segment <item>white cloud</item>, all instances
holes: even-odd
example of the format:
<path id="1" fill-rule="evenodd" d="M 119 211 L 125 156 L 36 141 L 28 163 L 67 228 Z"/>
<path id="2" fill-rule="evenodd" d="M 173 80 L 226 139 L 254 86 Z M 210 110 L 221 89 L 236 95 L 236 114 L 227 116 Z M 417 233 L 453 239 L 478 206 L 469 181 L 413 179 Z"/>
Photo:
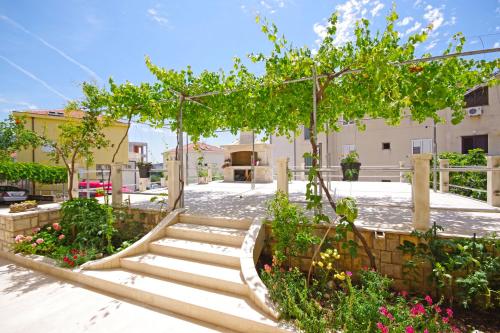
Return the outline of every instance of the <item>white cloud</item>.
<path id="1" fill-rule="evenodd" d="M 479 40 L 475 39 L 471 41 L 470 44 L 473 45 L 479 43 Z"/>
<path id="2" fill-rule="evenodd" d="M 414 3 L 414 7 L 418 7 L 424 2 L 421 0 L 416 0 Z"/>
<path id="3" fill-rule="evenodd" d="M 440 39 L 434 39 L 436 40 L 432 40 L 430 43 L 430 44 L 425 47 L 425 50 L 430 50 L 437 46 L 437 44 L 439 40 Z"/>
<path id="4" fill-rule="evenodd" d="M 353 39 L 353 32 L 357 21 L 362 18 L 366 18 L 368 10 L 372 16 L 376 16 L 384 6 L 380 0 L 348 0 L 343 3 L 336 6 L 335 9 L 338 13 L 337 31 L 336 32 L 333 43 L 335 45 L 341 45 Z M 328 24 L 326 23 L 315 23 L 313 26 L 313 31 L 320 37 L 315 42 L 319 44 L 326 35 Z"/>
<path id="5" fill-rule="evenodd" d="M 0 55 L 0 59 L 2 59 L 6 62 L 11 66 L 21 72 L 35 81 L 39 82 L 41 84 L 46 88 L 65 100 L 69 101 L 70 99 L 56 89 L 49 85 L 49 84 L 32 73 L 13 62 L 9 59 L 5 57 Z"/>
<path id="6" fill-rule="evenodd" d="M 443 24 L 444 20 L 444 16 L 442 12 L 443 7 L 439 8 L 432 7 L 431 5 L 427 5 L 425 9 L 425 13 L 423 17 L 427 20 L 429 24 L 432 24 L 432 29 L 435 31 Z"/>
<path id="7" fill-rule="evenodd" d="M 397 23 L 397 26 L 405 26 L 411 23 L 414 19 L 413 17 L 409 16 L 407 16 Z"/>
<path id="8" fill-rule="evenodd" d="M 379 2 L 379 3 L 376 4 L 374 8 L 372 8 L 370 12 L 372 16 L 373 17 L 378 15 L 379 11 L 383 9 L 385 5 L 384 4 Z"/>
<path id="9" fill-rule="evenodd" d="M 21 106 L 24 108 L 30 109 L 31 110 L 38 109 L 38 106 L 32 103 L 24 101 L 19 101 L 11 100 L 4 98 L 0 97 L 0 103 L 3 104 L 8 104 Z"/>
<path id="10" fill-rule="evenodd" d="M 415 22 L 413 26 L 410 28 L 406 30 L 405 34 L 410 34 L 415 32 L 419 29 L 420 29 L 422 25 L 421 24 L 420 22 Z"/>
<path id="11" fill-rule="evenodd" d="M 79 62 L 55 46 L 36 34 L 30 31 L 23 26 L 17 22 L 4 15 L 0 15 L 0 20 L 2 20 L 13 26 L 36 39 L 40 42 L 47 47 L 51 49 L 70 62 L 74 64 L 80 68 L 88 74 L 95 79 L 99 81 L 104 81 L 95 72 L 88 67 Z"/>
<path id="12" fill-rule="evenodd" d="M 493 47 L 495 48 L 499 48 L 500 46 L 500 42 L 495 42 Z"/>
<path id="13" fill-rule="evenodd" d="M 149 8 L 147 11 L 148 14 L 151 19 L 161 25 L 165 25 L 169 22 L 166 16 L 160 13 L 159 12 L 157 9 L 153 8 Z"/>

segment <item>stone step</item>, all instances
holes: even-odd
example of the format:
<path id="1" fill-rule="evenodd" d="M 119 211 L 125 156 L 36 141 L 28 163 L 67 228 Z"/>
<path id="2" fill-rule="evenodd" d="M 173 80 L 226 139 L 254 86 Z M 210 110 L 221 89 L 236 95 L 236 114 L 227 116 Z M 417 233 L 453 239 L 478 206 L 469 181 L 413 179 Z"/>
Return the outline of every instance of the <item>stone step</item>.
<path id="1" fill-rule="evenodd" d="M 121 267 L 131 270 L 185 283 L 238 294 L 243 296 L 247 294 L 247 286 L 243 281 L 241 275 L 240 270 L 235 268 L 185 259 L 151 253 L 148 253 L 121 259 L 120 262 Z"/>
<path id="2" fill-rule="evenodd" d="M 201 216 L 186 214 L 180 214 L 179 217 L 181 223 L 204 225 L 219 227 L 233 228 L 247 231 L 252 223 L 252 219 L 235 219 L 224 217 L 213 217 Z"/>
<path id="3" fill-rule="evenodd" d="M 240 247 L 247 233 L 247 231 L 231 228 L 193 224 L 183 223 L 177 223 L 166 228 L 166 236 L 175 238 L 220 244 Z"/>
<path id="4" fill-rule="evenodd" d="M 150 243 L 149 248 L 150 252 L 163 255 L 189 259 L 206 263 L 210 263 L 232 267 L 240 269 L 240 260 L 241 250 L 239 247 L 235 247 L 223 245 L 204 242 L 200 242 L 182 239 L 171 238 L 167 237 Z"/>
<path id="5" fill-rule="evenodd" d="M 110 269 L 95 271 L 84 271 L 82 273 L 96 278 L 96 287 L 101 288 L 115 294 L 146 304 L 216 325 L 225 327 L 240 332 L 285 332 L 278 323 L 256 309 L 247 298 L 240 296 L 194 286 L 152 276 L 137 273 L 123 269 Z"/>

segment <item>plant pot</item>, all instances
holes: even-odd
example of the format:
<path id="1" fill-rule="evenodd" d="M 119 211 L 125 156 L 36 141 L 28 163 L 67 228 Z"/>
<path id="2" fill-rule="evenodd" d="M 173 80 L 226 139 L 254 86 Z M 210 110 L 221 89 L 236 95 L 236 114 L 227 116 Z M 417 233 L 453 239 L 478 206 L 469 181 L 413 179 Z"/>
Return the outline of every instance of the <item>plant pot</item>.
<path id="1" fill-rule="evenodd" d="M 152 168 L 152 166 L 148 165 L 138 165 L 139 173 L 140 178 L 149 178 L 150 176 L 150 171 Z"/>
<path id="2" fill-rule="evenodd" d="M 361 163 L 357 162 L 352 162 L 354 163 L 341 163 L 342 173 L 343 177 L 343 181 L 358 181 Z"/>

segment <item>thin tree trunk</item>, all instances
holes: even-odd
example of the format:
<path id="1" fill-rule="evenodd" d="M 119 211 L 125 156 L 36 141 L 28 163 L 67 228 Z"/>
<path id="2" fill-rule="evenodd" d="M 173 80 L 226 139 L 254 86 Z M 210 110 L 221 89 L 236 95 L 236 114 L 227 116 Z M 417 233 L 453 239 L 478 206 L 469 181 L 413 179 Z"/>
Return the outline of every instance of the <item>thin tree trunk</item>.
<path id="1" fill-rule="evenodd" d="M 377 269 L 376 264 L 375 258 L 365 238 L 362 233 L 358 230 L 354 222 L 350 223 L 353 232 L 356 236 L 361 242 L 365 251 L 369 258 L 371 268 Z M 313 130 L 315 129 L 314 117 L 311 112 L 310 121 L 310 125 L 309 130 L 311 134 L 310 137 L 310 141 L 312 148 L 313 154 L 313 158 L 312 162 L 313 164 L 313 168 L 317 166 L 317 155 L 318 149 Z M 320 172 L 317 172 L 317 176 L 319 180 L 320 184 L 326 195 L 328 199 L 330 205 L 335 213 L 336 209 L 336 204 L 332 197 L 328 188 L 325 183 L 323 178 Z"/>

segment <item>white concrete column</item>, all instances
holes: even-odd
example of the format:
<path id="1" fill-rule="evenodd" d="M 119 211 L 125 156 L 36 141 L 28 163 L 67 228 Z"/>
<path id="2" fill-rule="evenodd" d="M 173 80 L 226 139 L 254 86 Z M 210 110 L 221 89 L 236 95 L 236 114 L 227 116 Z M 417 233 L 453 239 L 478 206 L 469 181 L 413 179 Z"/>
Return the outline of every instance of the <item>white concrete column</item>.
<path id="1" fill-rule="evenodd" d="M 210 167 L 208 167 L 208 171 L 207 182 L 211 182 L 213 179 L 212 168 Z"/>
<path id="2" fill-rule="evenodd" d="M 115 205 L 121 205 L 123 201 L 122 186 L 123 188 L 123 175 L 122 171 L 123 167 L 123 164 L 119 163 L 113 163 L 111 166 L 111 172 L 112 194 L 112 204 Z"/>
<path id="3" fill-rule="evenodd" d="M 139 178 L 139 191 L 142 192 L 147 190 L 147 188 L 150 184 L 150 179 L 148 178 Z"/>
<path id="4" fill-rule="evenodd" d="M 174 209 L 174 205 L 179 195 L 180 191 L 180 161 L 174 160 L 167 161 L 168 182 L 167 180 L 168 194 L 168 201 L 169 209 Z M 180 208 L 178 203 L 176 208 Z"/>
<path id="5" fill-rule="evenodd" d="M 299 180 L 303 181 L 306 180 L 306 173 L 303 171 L 302 170 L 299 174 Z M 301 163 L 300 165 L 300 169 L 305 169 L 305 163 Z"/>
<path id="6" fill-rule="evenodd" d="M 439 172 L 440 176 L 440 183 L 439 188 L 440 192 L 446 193 L 449 192 L 449 171 L 441 171 Z M 449 168 L 449 160 L 447 159 L 440 159 L 439 162 L 439 167 L 440 169 L 445 168 Z"/>
<path id="7" fill-rule="evenodd" d="M 426 230 L 430 228 L 430 190 L 429 186 L 430 174 L 430 161 L 433 155 L 429 154 L 417 154 L 412 156 L 413 170 L 412 188 L 413 194 L 413 215 L 412 220 L 414 229 L 419 230 Z"/>
<path id="8" fill-rule="evenodd" d="M 73 187 L 71 192 L 73 198 L 78 198 L 79 196 L 79 191 L 78 193 L 79 185 L 79 164 L 75 163 L 74 167 L 73 182 Z M 69 192 L 69 181 L 71 176 L 68 171 L 68 194 Z M 87 173 L 86 179 L 87 183 L 89 181 L 88 179 L 88 175 Z"/>
<path id="9" fill-rule="evenodd" d="M 277 191 L 280 191 L 287 195 L 288 195 L 288 159 L 286 158 L 281 158 L 277 159 Z"/>
<path id="10" fill-rule="evenodd" d="M 496 207 L 500 207 L 500 171 L 487 171 L 487 203 L 492 206 Z M 487 168 L 500 168 L 500 156 L 487 156 Z"/>
<path id="11" fill-rule="evenodd" d="M 400 179 L 398 180 L 402 183 L 405 182 L 405 173 L 404 171 L 400 171 L 399 176 Z M 406 162 L 402 161 L 399 161 L 399 169 L 404 168 L 404 163 Z"/>

